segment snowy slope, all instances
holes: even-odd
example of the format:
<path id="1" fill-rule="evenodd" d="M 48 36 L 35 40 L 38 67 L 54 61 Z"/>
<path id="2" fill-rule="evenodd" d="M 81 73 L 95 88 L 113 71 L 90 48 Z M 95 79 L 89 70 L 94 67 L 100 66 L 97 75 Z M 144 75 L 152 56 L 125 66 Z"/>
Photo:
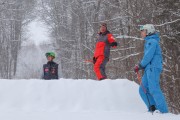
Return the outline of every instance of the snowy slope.
<path id="1" fill-rule="evenodd" d="M 107 80 L 103 81 L 85 80 L 79 80 L 61 79 L 59 80 L 46 81 L 42 80 L 0 80 L 0 120 L 180 120 L 180 116 L 171 114 L 163 114 L 165 115 L 157 114 L 153 115 L 147 112 L 145 107 L 140 98 L 138 92 L 138 86 L 136 83 L 128 81 L 123 79 L 119 80 Z"/>

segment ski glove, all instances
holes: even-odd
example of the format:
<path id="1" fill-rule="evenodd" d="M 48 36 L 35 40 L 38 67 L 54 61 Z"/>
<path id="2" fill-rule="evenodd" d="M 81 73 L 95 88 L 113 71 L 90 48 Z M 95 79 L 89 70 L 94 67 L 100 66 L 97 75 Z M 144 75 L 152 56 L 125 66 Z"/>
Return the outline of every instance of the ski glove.
<path id="1" fill-rule="evenodd" d="M 93 64 L 95 64 L 97 59 L 94 57 L 93 58 Z"/>
<path id="2" fill-rule="evenodd" d="M 136 73 L 140 70 L 144 69 L 141 65 L 140 63 L 139 65 L 135 65 L 134 70 L 135 74 Z"/>
<path id="3" fill-rule="evenodd" d="M 117 42 L 113 42 L 109 45 L 112 46 L 114 48 L 118 47 L 117 46 Z"/>

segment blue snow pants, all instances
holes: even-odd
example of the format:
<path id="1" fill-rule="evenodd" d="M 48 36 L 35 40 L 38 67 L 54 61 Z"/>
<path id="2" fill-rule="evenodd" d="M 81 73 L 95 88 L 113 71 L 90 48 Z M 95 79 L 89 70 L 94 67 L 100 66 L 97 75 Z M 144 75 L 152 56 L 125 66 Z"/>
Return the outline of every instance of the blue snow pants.
<path id="1" fill-rule="evenodd" d="M 147 69 L 144 73 L 142 80 L 142 82 L 140 86 L 139 91 L 141 97 L 146 105 L 149 111 L 149 107 L 152 105 L 155 105 L 156 109 L 160 111 L 162 113 L 167 113 L 168 111 L 167 104 L 164 96 L 161 90 L 159 82 L 160 82 L 160 78 L 161 70 L 157 68 L 151 68 Z"/>

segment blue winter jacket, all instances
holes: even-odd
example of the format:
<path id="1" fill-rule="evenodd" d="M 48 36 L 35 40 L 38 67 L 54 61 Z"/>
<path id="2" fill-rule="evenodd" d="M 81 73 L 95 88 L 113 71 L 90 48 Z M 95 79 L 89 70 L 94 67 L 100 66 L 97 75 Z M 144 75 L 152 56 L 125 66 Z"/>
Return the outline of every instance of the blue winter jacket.
<path id="1" fill-rule="evenodd" d="M 145 37 L 144 53 L 143 59 L 141 60 L 140 65 L 140 66 L 146 70 L 150 68 L 158 68 L 162 70 L 162 65 L 163 63 L 162 58 L 162 54 L 161 49 L 159 43 L 160 39 L 158 34 L 156 33 L 154 34 L 153 34 L 149 36 Z"/>

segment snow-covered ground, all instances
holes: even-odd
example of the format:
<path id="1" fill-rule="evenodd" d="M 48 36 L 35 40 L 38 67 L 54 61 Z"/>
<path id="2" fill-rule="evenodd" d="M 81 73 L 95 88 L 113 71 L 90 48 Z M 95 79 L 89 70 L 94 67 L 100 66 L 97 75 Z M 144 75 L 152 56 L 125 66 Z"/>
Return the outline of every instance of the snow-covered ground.
<path id="1" fill-rule="evenodd" d="M 160 114 L 154 113 L 154 115 L 146 111 L 146 108 L 140 98 L 138 92 L 138 85 L 135 83 L 124 79 L 114 80 L 94 81 L 96 80 L 73 80 L 67 79 L 53 80 L 49 81 L 32 79 L 33 80 L 0 80 L 0 120 L 180 120 L 180 115 L 175 115 L 170 113 L 166 114 Z"/>

